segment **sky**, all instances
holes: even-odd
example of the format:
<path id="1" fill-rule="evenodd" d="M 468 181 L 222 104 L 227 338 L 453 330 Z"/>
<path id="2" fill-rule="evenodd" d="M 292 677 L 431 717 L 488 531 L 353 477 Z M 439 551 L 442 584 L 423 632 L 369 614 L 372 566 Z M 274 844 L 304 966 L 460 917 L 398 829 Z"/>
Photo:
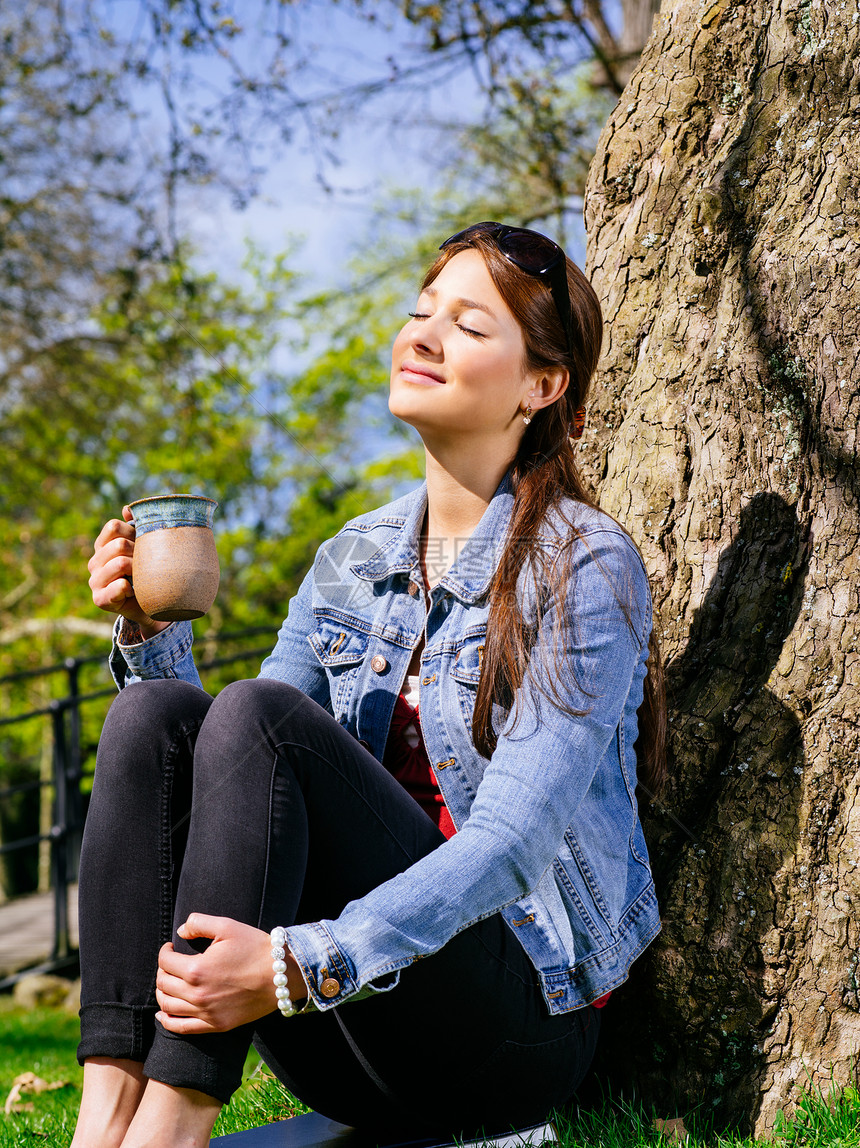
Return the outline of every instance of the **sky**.
<path id="1" fill-rule="evenodd" d="M 332 286 L 351 252 L 363 244 L 373 207 L 389 185 L 432 191 L 441 183 L 440 157 L 445 147 L 432 123 L 439 120 L 477 116 L 482 101 L 475 76 L 463 65 L 447 75 L 434 74 L 418 93 L 399 85 L 361 108 L 360 114 L 344 117 L 336 140 L 312 140 L 300 125 L 289 145 L 276 146 L 270 123 L 261 134 L 257 158 L 265 171 L 259 182 L 259 193 L 242 212 L 233 209 L 225 196 L 192 195 L 185 204 L 182 223 L 195 239 L 203 262 L 228 275 L 239 268 L 248 238 L 264 250 L 280 251 L 289 235 L 304 237 L 297 265 L 320 288 Z M 358 18 L 348 9 L 328 1 L 294 4 L 292 34 L 298 49 L 312 56 L 314 65 L 307 82 L 307 97 L 338 90 L 342 85 L 385 75 L 392 63 L 405 68 L 411 61 L 418 34 L 403 18 L 393 29 Z M 580 214 L 572 216 L 568 252 L 581 266 L 585 259 L 585 236 Z M 327 147 L 336 159 L 328 162 L 320 156 Z M 331 189 L 324 187 L 320 169 Z"/>
<path id="2" fill-rule="evenodd" d="M 485 102 L 476 76 L 462 64 L 446 74 L 420 72 L 414 90 L 400 82 L 371 102 L 357 103 L 354 113 L 337 112 L 338 136 L 333 140 L 312 136 L 299 124 L 288 143 L 278 143 L 278 124 L 263 123 L 257 132 L 251 158 L 260 165 L 259 192 L 242 211 L 234 209 L 227 194 L 187 192 L 180 204 L 180 233 L 192 236 L 201 266 L 213 269 L 229 281 L 242 280 L 241 266 L 248 240 L 265 253 L 280 253 L 292 238 L 301 237 L 302 244 L 289 262 L 310 289 L 328 290 L 347 278 L 348 258 L 366 245 L 375 206 L 390 186 L 416 188 L 418 218 L 423 191 L 430 197 L 444 180 L 446 164 L 458 161 L 434 124 L 478 118 Z M 385 76 L 392 66 L 407 68 L 418 58 L 418 32 L 402 18 L 392 28 L 356 17 L 349 8 L 328 0 L 301 0 L 289 7 L 294 52 L 313 61 L 313 67 L 295 83 L 309 102 L 363 80 Z M 303 352 L 286 339 L 272 354 L 272 367 L 290 373 L 313 359 L 315 350 L 310 343 Z M 585 237 L 581 214 L 574 212 L 568 219 L 567 253 L 583 267 L 585 262 Z M 201 97 L 226 89 L 228 79 L 222 68 L 208 60 L 199 69 Z M 387 453 L 391 446 L 385 434 L 372 434 L 364 445 L 368 456 Z M 165 126 L 156 100 L 145 108 L 155 134 Z M 249 24 L 241 43 L 253 45 L 253 27 Z M 258 2 L 253 0 L 239 10 L 248 14 Z M 424 268 L 415 267 L 416 289 Z"/>

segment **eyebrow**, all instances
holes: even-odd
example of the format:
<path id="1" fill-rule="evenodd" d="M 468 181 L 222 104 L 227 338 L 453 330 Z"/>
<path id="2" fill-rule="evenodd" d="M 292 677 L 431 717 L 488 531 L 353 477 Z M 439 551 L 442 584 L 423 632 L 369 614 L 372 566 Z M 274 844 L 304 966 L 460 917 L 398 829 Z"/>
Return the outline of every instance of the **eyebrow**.
<path id="1" fill-rule="evenodd" d="M 497 319 L 495 312 L 485 304 L 469 299 L 460 297 L 454 301 L 455 305 L 463 310 L 476 309 L 485 313 L 493 319 Z M 424 293 L 434 296 L 438 293 L 432 285 L 424 289 Z"/>

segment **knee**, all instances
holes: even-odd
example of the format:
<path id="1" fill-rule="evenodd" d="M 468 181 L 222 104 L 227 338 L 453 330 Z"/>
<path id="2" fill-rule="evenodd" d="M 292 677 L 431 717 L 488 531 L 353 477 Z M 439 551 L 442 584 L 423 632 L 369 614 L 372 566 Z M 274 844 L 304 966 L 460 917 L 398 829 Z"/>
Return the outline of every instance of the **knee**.
<path id="1" fill-rule="evenodd" d="M 194 740 L 212 700 L 202 689 L 176 679 L 158 679 L 134 683 L 125 687 L 113 701 L 103 727 L 98 749 L 94 794 L 110 791 L 133 794 L 157 790 L 167 770 L 175 770 L 180 759 L 189 761 Z"/>
<path id="2" fill-rule="evenodd" d="M 296 687 L 273 679 L 257 678 L 232 682 L 223 688 L 214 701 L 201 734 L 205 741 L 213 735 L 223 742 L 235 742 L 242 745 L 257 743 L 260 739 L 272 744 L 286 732 L 307 721 L 308 707 L 317 708 L 315 703 Z"/>
<path id="3" fill-rule="evenodd" d="M 281 720 L 285 714 L 292 714 L 303 708 L 310 699 L 298 688 L 277 680 L 264 678 L 254 678 L 234 681 L 223 688 L 214 700 L 209 723 L 224 722 L 231 723 L 236 729 L 261 724 L 268 726 L 274 720 Z"/>
<path id="4" fill-rule="evenodd" d="M 166 730 L 201 721 L 212 703 L 211 697 L 198 687 L 175 678 L 147 680 L 133 683 L 123 688 L 112 703 L 103 727 L 102 738 L 145 739 Z"/>

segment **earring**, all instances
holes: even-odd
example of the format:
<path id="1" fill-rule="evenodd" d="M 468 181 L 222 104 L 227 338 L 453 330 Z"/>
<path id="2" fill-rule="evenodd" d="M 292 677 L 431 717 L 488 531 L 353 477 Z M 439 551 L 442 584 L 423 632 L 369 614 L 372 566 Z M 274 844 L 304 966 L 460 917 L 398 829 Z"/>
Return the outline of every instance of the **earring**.
<path id="1" fill-rule="evenodd" d="M 528 405 L 526 411 L 522 415 L 524 423 L 527 427 L 531 421 L 532 409 L 530 405 Z"/>

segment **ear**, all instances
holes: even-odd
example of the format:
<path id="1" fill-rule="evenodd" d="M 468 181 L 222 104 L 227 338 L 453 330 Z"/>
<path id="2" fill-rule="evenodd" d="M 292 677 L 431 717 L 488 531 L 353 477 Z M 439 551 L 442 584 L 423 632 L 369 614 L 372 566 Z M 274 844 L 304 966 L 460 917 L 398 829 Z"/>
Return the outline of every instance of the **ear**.
<path id="1" fill-rule="evenodd" d="M 531 406 L 534 412 L 548 406 L 562 397 L 566 391 L 569 383 L 569 370 L 559 367 L 535 376 L 530 383 L 525 402 Z"/>

